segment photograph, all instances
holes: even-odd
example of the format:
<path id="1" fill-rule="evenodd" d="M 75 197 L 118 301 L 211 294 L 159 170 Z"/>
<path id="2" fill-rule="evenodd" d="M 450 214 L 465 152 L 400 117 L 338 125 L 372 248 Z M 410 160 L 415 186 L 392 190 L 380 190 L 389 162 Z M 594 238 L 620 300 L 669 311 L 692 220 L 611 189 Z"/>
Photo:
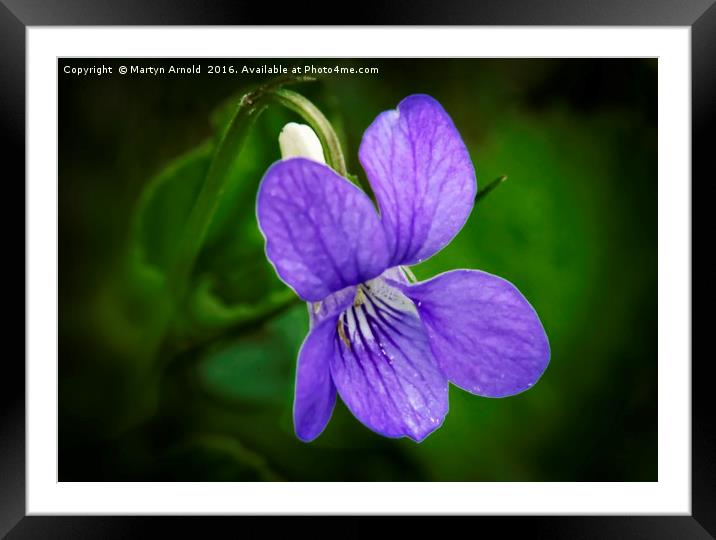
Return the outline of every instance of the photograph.
<path id="1" fill-rule="evenodd" d="M 58 482 L 658 482 L 658 221 L 657 58 L 57 58 L 58 366 Z"/>

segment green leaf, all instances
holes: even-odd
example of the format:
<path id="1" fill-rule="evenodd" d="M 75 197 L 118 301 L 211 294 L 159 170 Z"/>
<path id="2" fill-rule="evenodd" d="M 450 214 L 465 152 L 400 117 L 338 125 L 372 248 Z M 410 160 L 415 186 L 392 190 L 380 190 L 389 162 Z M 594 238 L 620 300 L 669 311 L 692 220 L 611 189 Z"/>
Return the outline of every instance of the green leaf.
<path id="1" fill-rule="evenodd" d="M 234 325 L 267 317 L 286 306 L 294 304 L 299 301 L 295 294 L 288 288 L 272 291 L 253 303 L 246 303 L 226 304 L 212 291 L 212 283 L 210 278 L 206 278 L 199 283 L 195 290 L 194 300 L 195 304 L 194 309 L 197 324 L 204 326 L 221 326 Z"/>
<path id="2" fill-rule="evenodd" d="M 194 287 L 190 304 L 187 312 L 183 317 L 176 317 L 172 331 L 180 349 L 195 347 L 219 337 L 226 332 L 235 333 L 242 330 L 244 326 L 253 326 L 264 322 L 276 315 L 300 302 L 294 292 L 284 286 L 264 293 L 255 300 L 230 303 L 221 296 L 214 282 L 219 278 L 211 275 L 205 275 Z"/>
<path id="3" fill-rule="evenodd" d="M 270 332 L 266 332 L 241 338 L 227 346 L 218 349 L 201 360 L 197 367 L 200 385 L 212 395 L 225 400 L 252 403 L 281 403 L 289 388 L 288 383 L 290 375 L 290 359 L 280 341 L 280 337 Z"/>
<path id="4" fill-rule="evenodd" d="M 266 262 L 263 253 L 263 239 L 259 232 L 255 217 L 255 194 L 264 170 L 278 155 L 277 145 L 266 145 L 265 140 L 275 140 L 285 118 L 274 114 L 250 133 L 245 141 L 241 159 L 233 161 L 227 170 L 227 177 L 219 203 L 214 213 L 193 273 L 198 276 L 198 282 L 207 279 L 207 274 L 215 276 L 215 291 L 228 303 L 252 301 L 266 293 L 281 287 L 271 267 Z M 214 141 L 208 141 L 170 162 L 163 170 L 149 181 L 136 206 L 130 241 L 133 281 L 151 297 L 165 286 L 172 261 L 176 258 L 183 233 L 210 166 L 215 146 Z M 217 129 L 223 129 L 225 125 L 217 124 Z M 247 260 L 256 262 L 247 266 Z"/>
<path id="5" fill-rule="evenodd" d="M 219 399 L 247 404 L 256 403 L 272 403 L 278 405 L 284 405 L 288 396 L 292 394 L 295 364 L 298 351 L 308 330 L 308 317 L 305 305 L 301 303 L 277 317 L 259 330 L 255 330 L 228 342 L 215 346 L 200 359 L 197 368 L 198 379 L 202 388 L 210 395 Z"/>
<path id="6" fill-rule="evenodd" d="M 148 182 L 139 200 L 135 210 L 131 242 L 134 255 L 143 264 L 161 271 L 166 272 L 170 263 L 176 255 L 181 235 L 209 167 L 213 150 L 212 143 L 206 143 L 170 162 L 168 166 Z"/>

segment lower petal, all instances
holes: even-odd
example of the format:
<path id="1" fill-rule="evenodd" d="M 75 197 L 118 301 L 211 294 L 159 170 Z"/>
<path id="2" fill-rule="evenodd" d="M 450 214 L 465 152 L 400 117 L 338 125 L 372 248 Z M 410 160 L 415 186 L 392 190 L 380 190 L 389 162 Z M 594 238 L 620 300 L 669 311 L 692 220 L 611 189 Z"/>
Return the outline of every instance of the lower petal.
<path id="1" fill-rule="evenodd" d="M 432 349 L 441 368 L 451 382 L 474 394 L 490 397 L 504 397 L 522 392 L 536 383 L 549 363 L 550 349 L 547 337 L 536 312 L 515 286 L 503 279 L 484 272 L 469 270 L 457 270 L 440 275 L 428 281 L 411 285 L 396 285 L 415 302 L 427 331 Z"/>
<path id="2" fill-rule="evenodd" d="M 334 349 L 335 317 L 326 320 L 312 329 L 303 344 L 299 353 L 296 377 L 296 382 L 294 406 L 294 426 L 296 434 L 301 441 L 308 442 L 316 438 L 324 429 L 331 417 L 336 399 L 336 389 L 331 378 L 329 360 L 334 355 Z"/>
<path id="3" fill-rule="evenodd" d="M 333 343 L 335 352 L 330 363 L 333 380 L 343 401 L 355 416 L 371 430 L 388 437 L 408 437 L 419 442 L 441 425 L 448 409 L 448 381 L 437 365 L 415 307 L 399 290 L 388 286 L 382 279 L 376 279 L 361 287 L 357 301 L 340 316 Z"/>

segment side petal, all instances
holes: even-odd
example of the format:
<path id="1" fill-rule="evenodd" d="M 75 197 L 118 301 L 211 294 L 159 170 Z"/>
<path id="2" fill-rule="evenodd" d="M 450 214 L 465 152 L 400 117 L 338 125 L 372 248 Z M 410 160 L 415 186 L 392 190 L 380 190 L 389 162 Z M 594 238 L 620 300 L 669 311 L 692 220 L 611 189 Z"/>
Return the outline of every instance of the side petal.
<path id="1" fill-rule="evenodd" d="M 378 279 L 363 287 L 362 300 L 347 309 L 338 319 L 338 330 L 334 339 L 335 354 L 331 357 L 331 373 L 341 398 L 357 419 L 375 432 L 388 437 L 408 437 L 419 442 L 441 425 L 448 409 L 448 388 L 447 379 L 438 368 L 422 325 L 412 304 L 403 294 Z"/>
<path id="2" fill-rule="evenodd" d="M 412 285 L 398 285 L 416 304 L 429 337 L 431 346 L 441 368 L 451 382 L 474 394 L 490 397 L 504 397 L 524 391 L 537 382 L 549 363 L 550 349 L 546 334 L 536 312 L 515 286 L 503 279 L 484 272 L 472 270 L 459 270 L 445 273 L 425 282 Z"/>
<path id="3" fill-rule="evenodd" d="M 319 302 L 311 302 L 307 303 L 310 327 L 312 328 L 327 318 L 333 317 L 334 324 L 339 313 L 345 309 L 349 305 L 350 305 L 355 297 L 357 289 L 354 285 L 331 294 Z"/>
<path id="4" fill-rule="evenodd" d="M 329 360 L 334 355 L 334 342 L 333 335 L 336 331 L 336 317 L 319 324 L 310 331 L 303 344 L 299 353 L 296 376 L 295 392 L 293 416 L 295 432 L 299 439 L 305 442 L 309 442 L 319 436 L 329 421 L 335 405 L 336 397 L 336 389 L 331 378 Z"/>
<path id="5" fill-rule="evenodd" d="M 326 166 L 304 158 L 295 158 L 274 163 L 261 181 L 257 198 L 257 215 L 259 226 L 266 240 L 266 253 L 281 279 L 304 300 L 313 302 L 321 300 L 333 292 L 378 276 L 387 266 L 388 254 L 384 232 L 378 216 L 369 198 L 355 186 Z"/>
<path id="6" fill-rule="evenodd" d="M 456 235 L 465 223 L 473 207 L 477 187 L 475 173 L 468 151 L 450 117 L 436 100 L 426 95 L 412 95 L 402 100 L 397 109 L 381 113 L 364 133 L 359 152 L 359 158 L 377 198 L 391 253 L 390 266 L 415 264 L 428 258 L 441 249 Z"/>

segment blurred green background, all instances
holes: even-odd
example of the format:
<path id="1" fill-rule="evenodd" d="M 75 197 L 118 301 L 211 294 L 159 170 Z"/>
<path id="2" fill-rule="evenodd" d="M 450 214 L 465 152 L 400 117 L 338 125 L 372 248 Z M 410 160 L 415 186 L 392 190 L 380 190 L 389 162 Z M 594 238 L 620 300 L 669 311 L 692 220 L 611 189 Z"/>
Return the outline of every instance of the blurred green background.
<path id="1" fill-rule="evenodd" d="M 59 60 L 59 479 L 63 481 L 155 480 L 216 481 L 294 480 L 351 481 L 657 481 L 657 200 L 656 59 L 574 59 L 156 60 L 68 60 Z M 173 254 L 181 247 L 184 224 L 206 174 L 216 142 L 242 94 L 273 75 L 208 74 L 207 65 L 323 65 L 379 67 L 379 74 L 321 76 L 319 81 L 290 87 L 311 99 L 333 123 L 341 137 L 350 172 L 365 179 L 356 156 L 362 133 L 375 116 L 411 93 L 429 93 L 444 104 L 469 148 L 481 187 L 503 174 L 510 178 L 480 201 L 463 230 L 446 249 L 413 270 L 420 280 L 454 268 L 478 268 L 511 280 L 535 306 L 551 340 L 552 363 L 536 387 L 506 399 L 479 398 L 451 386 L 450 411 L 442 427 L 422 443 L 381 438 L 360 424 L 339 401 L 329 426 L 315 442 L 306 445 L 294 437 L 291 417 L 296 356 L 308 327 L 306 309 L 276 277 L 265 256 L 254 213 L 256 187 L 265 169 L 279 157 L 277 138 L 282 125 L 299 117 L 272 106 L 257 121 L 235 166 L 184 294 L 177 302 L 170 299 Z M 202 64 L 201 75 L 118 75 L 118 65 L 163 66 Z M 63 73 L 65 67 L 114 66 L 114 75 L 80 77 Z"/>

